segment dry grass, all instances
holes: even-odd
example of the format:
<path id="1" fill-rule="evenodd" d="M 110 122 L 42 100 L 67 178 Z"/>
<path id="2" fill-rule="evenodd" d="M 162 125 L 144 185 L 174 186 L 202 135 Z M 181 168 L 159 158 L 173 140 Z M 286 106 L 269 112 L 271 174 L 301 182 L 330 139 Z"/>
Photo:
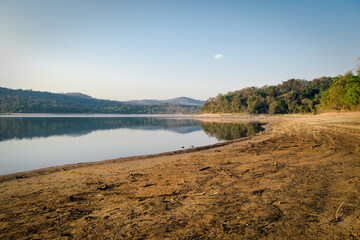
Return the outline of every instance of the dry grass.
<path id="1" fill-rule="evenodd" d="M 360 134 L 360 117 L 358 113 L 344 113 L 336 115 L 324 114 L 319 116 L 316 118 L 309 116 L 298 118 L 287 119 L 279 120 L 281 124 L 276 124 L 271 133 L 273 138 L 284 137 L 296 138 L 297 140 L 304 141 L 313 141 L 321 145 L 332 148 L 344 147 L 344 143 L 348 143 L 356 152 L 360 150 L 359 144 Z"/>

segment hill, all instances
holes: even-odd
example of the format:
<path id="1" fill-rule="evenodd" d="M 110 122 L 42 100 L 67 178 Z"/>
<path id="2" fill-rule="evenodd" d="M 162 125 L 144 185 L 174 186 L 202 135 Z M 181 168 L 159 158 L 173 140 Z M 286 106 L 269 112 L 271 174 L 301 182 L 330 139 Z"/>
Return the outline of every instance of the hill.
<path id="1" fill-rule="evenodd" d="M 181 103 L 177 103 L 177 101 L 172 101 L 168 102 L 164 101 L 158 101 L 148 104 L 115 101 L 110 100 L 96 99 L 81 93 L 63 93 L 65 94 L 27 90 L 3 88 L 0 87 L 0 113 L 107 113 L 130 114 L 173 114 L 178 113 L 187 114 L 200 112 L 200 105 L 188 104 L 184 101 Z M 197 101 L 192 99 L 195 103 Z"/>
<path id="2" fill-rule="evenodd" d="M 88 95 L 82 93 L 76 92 L 71 92 L 69 93 L 65 93 L 65 95 L 67 95 L 77 97 L 89 99 L 92 99 L 92 97 Z"/>
<path id="3" fill-rule="evenodd" d="M 133 104 L 143 104 L 147 105 L 156 104 L 176 104 L 192 106 L 202 106 L 205 102 L 206 101 L 196 100 L 191 98 L 185 97 L 180 97 L 176 98 L 165 100 L 146 99 L 140 100 L 135 100 L 127 101 L 124 103 Z"/>
<path id="4" fill-rule="evenodd" d="M 205 101 L 192 99 L 193 98 L 183 97 L 178 97 L 180 98 L 175 98 L 173 99 L 167 100 L 168 103 L 173 104 L 190 105 L 201 106 L 205 103 Z"/>

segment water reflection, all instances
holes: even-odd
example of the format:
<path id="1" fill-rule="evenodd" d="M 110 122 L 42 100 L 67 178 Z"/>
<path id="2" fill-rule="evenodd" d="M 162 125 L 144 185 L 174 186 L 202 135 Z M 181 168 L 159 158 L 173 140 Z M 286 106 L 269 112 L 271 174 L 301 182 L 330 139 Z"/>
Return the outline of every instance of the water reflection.
<path id="1" fill-rule="evenodd" d="M 246 136 L 256 133 L 262 128 L 260 123 L 210 123 L 192 119 L 180 118 L 148 117 L 74 117 L 0 117 L 0 175 L 17 172 L 67 164 L 96 161 L 121 157 L 133 156 L 158 153 L 214 144 L 220 141 L 229 140 Z"/>
<path id="2" fill-rule="evenodd" d="M 15 139 L 29 139 L 37 137 L 46 137 L 63 135 L 72 136 L 79 136 L 86 135 L 94 131 L 100 130 L 123 129 L 143 130 L 147 131 L 152 130 L 165 130 L 177 133 L 184 134 L 204 130 L 209 137 L 214 137 L 218 140 L 231 140 L 255 134 L 263 130 L 261 123 L 257 122 L 226 123 L 220 122 L 202 122 L 198 120 L 190 119 L 175 119 L 147 117 L 58 117 L 10 117 L 0 118 L 0 141 Z"/>
<path id="3" fill-rule="evenodd" d="M 121 129 L 156 130 L 166 130 L 182 134 L 190 133 L 192 132 L 201 130 L 200 121 L 191 119 L 171 119 L 148 117 L 73 117 L 75 118 L 67 117 L 7 117 L 5 118 L 0 118 L 0 141 L 3 141 L 13 139 L 29 139 L 37 137 L 47 137 L 59 135 L 78 136 L 86 135 L 94 131 L 101 130 Z"/>
<path id="4" fill-rule="evenodd" d="M 208 135 L 212 137 L 216 137 L 217 140 L 232 140 L 248 136 L 253 135 L 263 130 L 264 130 L 261 126 L 264 124 L 257 122 L 228 123 L 214 122 L 202 122 L 201 127 L 207 134 Z"/>

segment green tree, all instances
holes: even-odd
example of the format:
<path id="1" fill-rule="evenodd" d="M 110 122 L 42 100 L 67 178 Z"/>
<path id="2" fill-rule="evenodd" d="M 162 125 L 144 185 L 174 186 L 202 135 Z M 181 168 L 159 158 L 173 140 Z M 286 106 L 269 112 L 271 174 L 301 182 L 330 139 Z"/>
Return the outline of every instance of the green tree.
<path id="1" fill-rule="evenodd" d="M 323 96 L 321 100 L 321 104 L 323 109 L 346 110 L 350 110 L 359 109 L 360 99 L 360 80 L 359 76 L 355 76 L 352 72 L 349 72 L 343 76 L 339 75 L 338 77 L 334 78 L 334 82 L 328 90 L 322 93 Z"/>
<path id="2" fill-rule="evenodd" d="M 288 112 L 288 108 L 286 104 L 282 101 L 273 101 L 269 106 L 269 113 L 272 114 L 283 114 Z"/>

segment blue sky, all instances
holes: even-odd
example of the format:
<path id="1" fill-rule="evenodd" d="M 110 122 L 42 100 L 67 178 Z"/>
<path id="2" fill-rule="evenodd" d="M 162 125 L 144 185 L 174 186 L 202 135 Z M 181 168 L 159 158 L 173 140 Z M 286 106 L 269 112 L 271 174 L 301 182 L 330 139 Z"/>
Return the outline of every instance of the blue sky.
<path id="1" fill-rule="evenodd" d="M 239 0 L 235 1 L 225 0 L 128 0 L 109 1 L 51 0 L 0 0 L 0 86 L 5 87 L 57 92 L 82 92 L 97 98 L 119 100 L 142 99 L 167 99 L 180 96 L 204 99 L 246 87 L 278 84 L 291 78 L 297 78 L 309 80 L 323 76 L 335 76 L 354 69 L 360 56 L 360 0 Z"/>

